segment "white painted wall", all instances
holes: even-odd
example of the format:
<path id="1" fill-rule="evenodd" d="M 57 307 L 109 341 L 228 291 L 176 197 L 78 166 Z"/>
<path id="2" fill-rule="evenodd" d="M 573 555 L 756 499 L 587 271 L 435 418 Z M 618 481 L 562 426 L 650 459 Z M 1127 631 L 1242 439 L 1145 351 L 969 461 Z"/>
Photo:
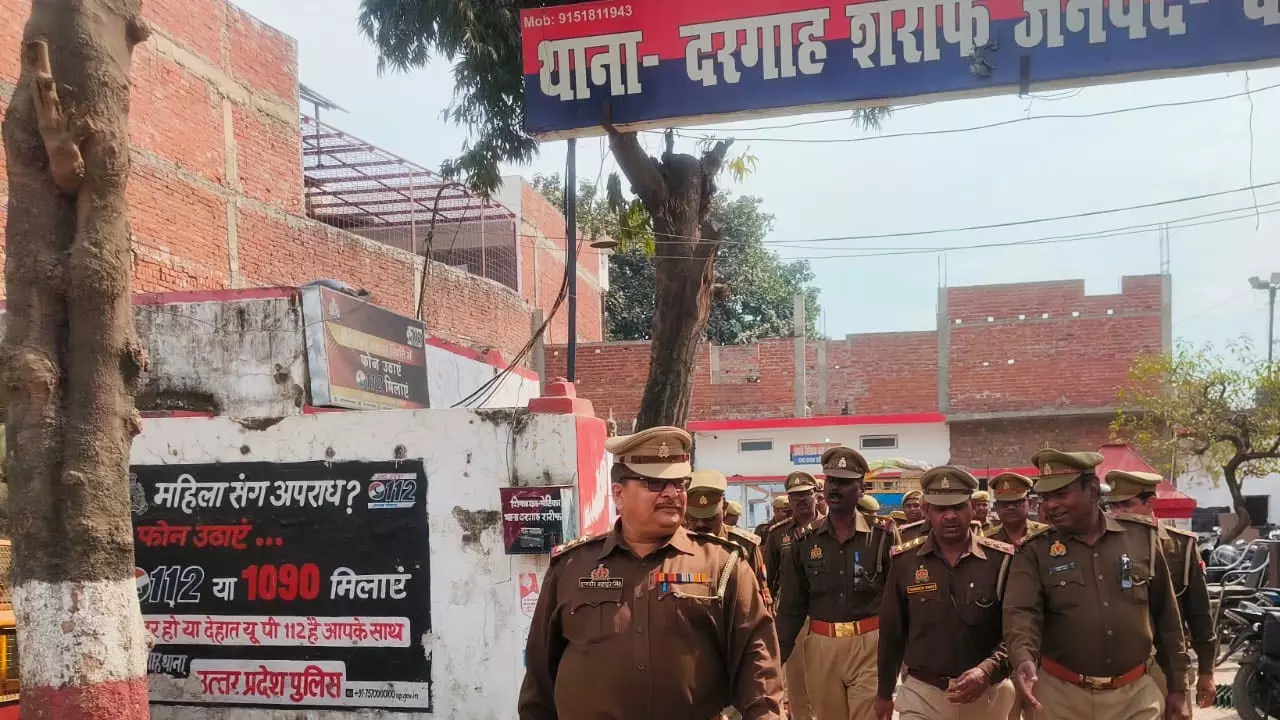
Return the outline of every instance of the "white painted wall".
<path id="1" fill-rule="evenodd" d="M 1176 483 L 1177 488 L 1195 499 L 1199 507 L 1231 507 L 1232 503 L 1229 492 L 1224 482 L 1214 480 L 1210 474 L 1203 470 L 1197 470 L 1180 475 Z M 1280 474 L 1274 474 L 1260 478 L 1250 478 L 1243 481 L 1241 489 L 1245 496 L 1267 496 L 1270 522 L 1275 523 L 1280 522 Z"/>
<path id="2" fill-rule="evenodd" d="M 801 428 L 781 428 L 766 430 L 739 430 L 695 433 L 694 466 L 701 469 L 716 469 L 729 476 L 783 476 L 797 469 L 817 473 L 822 469 L 817 465 L 796 466 L 791 463 L 790 448 L 791 444 L 822 443 L 839 443 L 858 450 L 870 460 L 893 458 L 905 458 L 943 465 L 950 459 L 950 437 L 946 423 L 923 424 L 843 425 Z M 860 450 L 859 437 L 869 435 L 897 435 L 898 449 L 886 450 Z M 739 440 L 773 440 L 773 450 L 745 452 L 739 451 Z"/>
<path id="3" fill-rule="evenodd" d="M 536 572 L 540 578 L 547 566 L 546 557 L 504 555 L 499 524 L 484 530 L 477 543 L 463 545 L 454 511 L 499 511 L 499 487 L 513 485 L 575 484 L 579 464 L 575 416 L 531 415 L 517 411 L 425 410 L 334 413 L 289 417 L 264 430 L 248 430 L 228 418 L 147 420 L 132 449 L 131 462 L 136 465 L 259 461 L 286 462 L 324 460 L 331 448 L 334 460 L 394 460 L 396 446 L 404 446 L 407 458 L 424 460 L 427 478 L 433 634 L 423 640 L 433 659 L 434 715 L 376 711 L 309 711 L 269 709 L 152 706 L 153 720 L 346 720 L 360 718 L 403 720 L 437 717 L 455 720 L 514 718 L 519 685 L 523 676 L 523 651 L 530 621 L 519 605 L 518 573 Z M 163 677 L 151 675 L 151 684 L 192 682 Z"/>
<path id="4" fill-rule="evenodd" d="M 500 373 L 500 369 L 490 364 L 461 356 L 446 349 L 428 344 L 426 350 L 429 401 L 432 408 L 448 409 L 470 395 L 487 381 Z M 526 407 L 529 399 L 540 395 L 540 382 L 536 379 L 528 378 L 516 373 L 509 373 L 491 396 L 488 390 L 478 398 L 484 402 L 470 401 L 466 407 Z"/>
<path id="5" fill-rule="evenodd" d="M 145 410 L 179 410 L 211 412 L 234 417 L 281 417 L 300 414 L 307 397 L 307 363 L 303 320 L 296 295 L 278 297 L 135 305 L 135 323 L 148 351 L 150 365 L 140 381 L 140 407 Z M 430 408 L 448 409 L 502 371 L 493 365 L 429 344 L 426 349 Z M 528 399 L 539 396 L 539 380 L 511 373 L 491 395 L 486 391 L 483 402 L 469 402 L 468 407 L 494 408 L 527 406 Z M 0 310 L 0 334 L 3 330 L 4 314 Z"/>

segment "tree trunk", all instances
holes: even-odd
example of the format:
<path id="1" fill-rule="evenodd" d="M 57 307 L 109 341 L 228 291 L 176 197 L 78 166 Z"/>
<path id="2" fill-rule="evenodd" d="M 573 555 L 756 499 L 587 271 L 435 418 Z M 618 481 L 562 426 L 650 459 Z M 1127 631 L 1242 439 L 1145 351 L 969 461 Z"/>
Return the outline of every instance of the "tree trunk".
<path id="1" fill-rule="evenodd" d="M 142 720 L 149 717 L 145 668 L 148 643 L 133 583 L 133 552 L 128 480 L 129 447 L 140 426 L 133 399 L 145 360 L 132 320 L 130 275 L 132 260 L 125 191 L 130 165 L 127 122 L 132 48 L 146 37 L 138 0 L 41 0 L 34 2 L 24 36 L 22 72 L 3 124 L 9 183 L 6 274 L 8 316 L 1 360 L 6 398 L 6 470 L 12 510 L 13 565 L 10 582 L 20 644 L 23 718 L 68 720 Z"/>
<path id="2" fill-rule="evenodd" d="M 1224 479 L 1229 491 L 1237 518 L 1236 524 L 1230 529 L 1225 532 L 1220 532 L 1219 544 L 1225 545 L 1231 543 L 1243 534 L 1251 525 L 1251 518 L 1246 507 L 1239 480 L 1237 476 L 1237 470 L 1241 462 L 1239 455 L 1230 460 L 1224 467 Z"/>
<path id="3" fill-rule="evenodd" d="M 687 154 L 665 153 L 660 163 L 643 152 L 634 133 L 618 133 L 608 125 L 614 156 L 653 219 L 655 239 L 655 310 L 652 324 L 650 369 L 636 420 L 636 431 L 662 425 L 683 426 L 688 418 L 699 346 L 709 321 L 715 255 L 721 240 L 718 230 L 706 222 L 716 190 L 715 182 L 730 143 L 722 142 L 699 159 Z"/>

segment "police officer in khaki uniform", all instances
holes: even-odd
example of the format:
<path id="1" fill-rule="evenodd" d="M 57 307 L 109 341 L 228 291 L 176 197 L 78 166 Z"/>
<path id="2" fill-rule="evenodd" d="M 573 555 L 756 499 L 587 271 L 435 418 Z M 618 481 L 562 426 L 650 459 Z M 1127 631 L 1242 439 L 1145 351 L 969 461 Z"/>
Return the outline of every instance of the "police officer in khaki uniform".
<path id="1" fill-rule="evenodd" d="M 985 532 L 987 536 L 1016 546 L 1020 545 L 1028 538 L 1048 529 L 1049 525 L 1029 519 L 1030 511 L 1029 495 L 1033 482 L 1030 478 L 1016 473 L 1007 472 L 996 475 L 988 483 L 994 497 L 996 514 L 1000 522 Z"/>
<path id="2" fill-rule="evenodd" d="M 727 501 L 725 506 L 724 517 L 725 524 L 734 527 L 738 527 L 743 510 L 741 504 L 735 501 Z"/>
<path id="3" fill-rule="evenodd" d="M 759 537 L 753 533 L 730 526 L 725 521 L 725 503 L 723 498 L 728 486 L 725 476 L 718 471 L 707 469 L 694 471 L 691 475 L 689 488 L 687 492 L 686 528 L 694 532 L 707 533 L 733 542 L 741 549 L 743 556 L 756 574 L 761 588 L 765 593 L 766 606 L 772 611 L 772 601 L 768 589 L 767 577 Z"/>
<path id="4" fill-rule="evenodd" d="M 825 481 L 823 477 L 815 477 L 815 492 L 816 514 L 818 518 L 826 517 L 828 511 L 827 504 L 824 493 Z"/>
<path id="5" fill-rule="evenodd" d="M 1198 670 L 1195 682 L 1197 704 L 1201 707 L 1212 707 L 1216 698 L 1216 687 L 1213 676 L 1217 646 L 1203 564 L 1199 556 L 1196 535 L 1169 525 L 1159 524 L 1160 542 L 1167 561 L 1189 644 L 1195 652 Z M 1156 495 L 1156 488 L 1163 479 L 1160 475 L 1146 472 L 1114 470 L 1107 473 L 1105 480 L 1112 489 L 1105 499 L 1110 512 L 1127 513 L 1154 517 L 1153 501 Z M 1150 664 L 1150 673 L 1163 692 L 1167 692 L 1167 681 L 1157 664 Z"/>
<path id="6" fill-rule="evenodd" d="M 802 647 L 807 685 L 817 720 L 873 720 L 878 686 L 876 652 L 880 603 L 890 565 L 890 549 L 900 542 L 895 525 L 890 519 L 858 511 L 858 501 L 863 493 L 863 479 L 869 470 L 866 458 L 850 448 L 836 447 L 822 455 L 829 514 L 810 531 L 798 533 L 783 564 L 782 590 L 779 602 L 778 627 L 784 662 L 796 651 L 796 640 L 806 624 L 810 632 Z"/>
<path id="7" fill-rule="evenodd" d="M 991 496 L 987 491 L 979 490 L 974 493 L 971 501 L 974 509 L 974 520 L 980 524 L 983 533 L 993 529 L 996 523 L 990 514 L 991 506 Z"/>
<path id="8" fill-rule="evenodd" d="M 755 529 L 755 533 L 762 538 L 762 542 L 767 543 L 769 532 L 772 527 L 789 518 L 790 514 L 789 497 L 785 495 L 781 495 L 773 498 L 771 502 L 773 514 L 771 519 L 762 524 Z"/>
<path id="9" fill-rule="evenodd" d="M 903 511 L 905 515 L 905 523 L 899 523 L 898 528 L 903 543 L 909 542 L 927 534 L 928 528 L 922 505 L 922 492 L 918 490 L 911 490 L 904 494 L 902 502 Z"/>
<path id="10" fill-rule="evenodd" d="M 880 608 L 878 720 L 890 720 L 896 707 L 900 720 L 986 720 L 1007 716 L 1014 697 L 1007 681 L 1007 659 L 1002 641 L 1001 596 L 1015 547 L 983 536 L 972 527 L 973 513 L 971 497 L 978 484 L 976 477 L 958 467 L 940 466 L 928 470 L 921 479 L 931 533 L 892 548 L 893 563 Z M 906 678 L 893 700 L 898 667 L 906 666 Z"/>
<path id="11" fill-rule="evenodd" d="M 778 598 L 782 565 L 798 533 L 807 530 L 819 521 L 815 493 L 818 481 L 807 472 L 797 471 L 789 474 L 784 483 L 791 512 L 791 517 L 771 526 L 765 549 L 766 566 L 774 599 Z M 783 664 L 788 704 L 792 720 L 814 720 L 815 715 L 808 689 L 805 655 L 801 652 L 792 654 Z M 803 647 L 809 634 L 805 627 L 796 639 L 796 647 Z"/>
<path id="12" fill-rule="evenodd" d="M 776 598 L 781 581 L 780 569 L 783 553 L 791 544 L 798 530 L 812 528 L 818 520 L 815 491 L 817 486 L 816 479 L 808 472 L 796 471 L 789 474 L 784 482 L 790 512 L 790 516 L 772 525 L 765 543 L 765 561 L 770 580 L 771 588 Z"/>
<path id="13" fill-rule="evenodd" d="M 1159 662 L 1171 681 L 1163 715 L 1168 720 L 1186 716 L 1185 686 L 1187 661 L 1177 603 L 1164 555 L 1159 549 L 1157 527 L 1152 519 L 1133 515 L 1105 515 L 1100 508 L 1100 480 L 1093 470 L 1103 459 L 1097 452 L 1067 453 L 1046 448 L 1031 458 L 1040 473 L 1034 489 L 1043 497 L 1043 511 L 1054 527 L 1024 542 L 1013 560 L 1004 601 L 1004 630 L 1015 683 L 1027 706 L 1049 720 L 1158 720 L 1161 716 L 1161 693 L 1146 668 L 1154 644 Z"/>
<path id="14" fill-rule="evenodd" d="M 611 493 L 620 518 L 610 533 L 582 538 L 555 549 L 541 590 L 526 646 L 526 671 L 517 708 L 520 720 L 606 718 L 714 718 L 730 705 L 748 719 L 782 720 L 782 691 L 776 634 L 755 576 L 735 544 L 715 536 L 687 532 L 683 526 L 692 438 L 679 428 L 659 427 L 606 441 L 606 449 L 615 455 Z"/>

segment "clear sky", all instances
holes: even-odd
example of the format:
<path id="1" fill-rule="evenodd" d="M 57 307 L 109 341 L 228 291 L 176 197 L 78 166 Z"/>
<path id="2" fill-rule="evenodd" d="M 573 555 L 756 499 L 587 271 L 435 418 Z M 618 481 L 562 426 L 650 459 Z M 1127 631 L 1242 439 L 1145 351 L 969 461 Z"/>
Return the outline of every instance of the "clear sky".
<path id="1" fill-rule="evenodd" d="M 1248 277 L 1280 272 L 1280 213 L 1280 185 L 1157 207 L 1054 222 L 906 237 L 835 240 L 829 239 L 981 226 L 1160 203 L 1280 181 L 1280 69 L 1213 75 L 909 107 L 896 111 L 877 135 L 930 132 L 1018 121 L 998 128 L 903 138 L 877 137 L 840 121 L 791 129 L 762 129 L 830 115 L 760 120 L 714 127 L 715 134 L 734 137 L 759 160 L 757 171 L 741 185 L 726 181 L 733 192 L 757 195 L 778 220 L 769 241 L 782 256 L 811 258 L 825 313 L 821 326 L 832 338 L 855 332 L 933 329 L 938 284 L 962 285 L 1083 278 L 1090 294 L 1117 292 L 1121 275 L 1159 272 L 1159 231 L 1150 229 L 1088 240 L 1008 247 L 885 255 L 915 248 L 949 248 L 1077 235 L 1170 222 L 1174 335 L 1190 341 L 1220 343 L 1249 333 L 1262 351 L 1266 335 L 1266 294 L 1249 289 Z M 301 81 L 350 111 L 325 118 L 343 129 L 429 168 L 457 152 L 467 134 L 439 117 L 453 95 L 449 63 L 442 61 L 415 74 L 378 76 L 375 51 L 356 29 L 359 0 L 234 0 L 238 6 L 298 39 Z M 579 176 L 593 178 L 616 169 L 599 139 L 579 141 Z M 527 176 L 564 170 L 565 142 L 552 142 L 530 166 L 506 169 Z M 1230 95 L 1236 98 L 1087 118 L 1025 120 L 1049 115 L 1083 115 Z M 656 152 L 661 138 L 650 134 L 645 141 Z M 782 142 L 821 138 L 838 141 L 829 143 Z M 695 141 L 685 139 L 678 146 L 692 151 Z"/>

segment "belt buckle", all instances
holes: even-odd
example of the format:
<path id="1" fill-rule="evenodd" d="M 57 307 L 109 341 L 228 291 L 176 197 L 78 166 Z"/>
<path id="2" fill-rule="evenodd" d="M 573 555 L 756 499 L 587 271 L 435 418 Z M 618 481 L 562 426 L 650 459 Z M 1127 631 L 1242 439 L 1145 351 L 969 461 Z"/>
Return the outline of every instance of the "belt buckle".
<path id="1" fill-rule="evenodd" d="M 1082 683 L 1086 688 L 1094 691 L 1109 690 L 1113 688 L 1114 682 L 1114 678 L 1082 675 Z"/>
<path id="2" fill-rule="evenodd" d="M 832 623 L 835 631 L 835 637 L 840 638 L 845 638 L 856 637 L 858 634 L 856 623 Z"/>

